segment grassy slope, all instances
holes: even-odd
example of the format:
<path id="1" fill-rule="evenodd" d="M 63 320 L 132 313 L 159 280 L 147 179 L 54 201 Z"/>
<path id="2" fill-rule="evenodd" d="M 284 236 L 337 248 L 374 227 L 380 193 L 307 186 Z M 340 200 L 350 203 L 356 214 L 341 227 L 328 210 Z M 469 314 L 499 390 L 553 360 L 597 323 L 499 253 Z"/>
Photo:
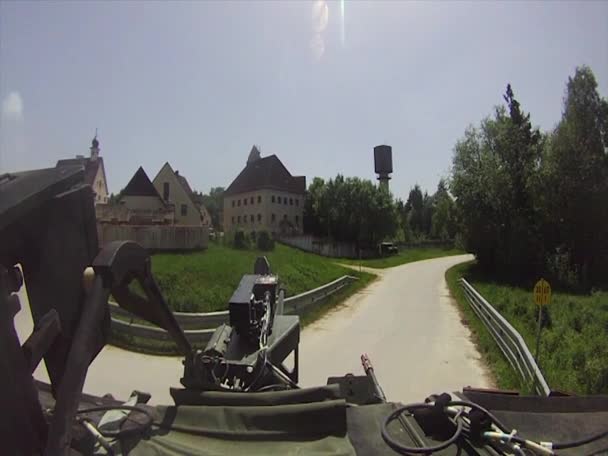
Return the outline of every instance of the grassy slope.
<path id="1" fill-rule="evenodd" d="M 272 270 L 278 274 L 282 284 L 287 289 L 287 296 L 294 295 L 322 285 L 345 275 L 359 275 L 359 273 L 335 264 L 333 260 L 304 252 L 277 243 L 274 252 L 245 251 L 237 250 L 212 243 L 206 251 L 186 254 L 157 254 L 152 257 L 152 268 L 162 290 L 173 310 L 203 312 L 227 309 L 228 301 L 238 284 L 243 274 L 252 273 L 255 259 L 259 256 L 266 255 L 270 262 Z"/>
<path id="2" fill-rule="evenodd" d="M 400 265 L 416 261 L 440 257 L 464 254 L 465 252 L 461 250 L 436 247 L 421 247 L 401 250 L 398 255 L 391 256 L 383 258 L 362 260 L 338 259 L 336 261 L 347 264 L 359 265 L 360 264 L 367 267 L 378 268 L 386 268 Z"/>
<path id="3" fill-rule="evenodd" d="M 578 295 L 554 291 L 548 310 L 549 324 L 542 331 L 540 354 L 540 366 L 550 387 L 554 389 L 585 394 L 608 393 L 608 292 L 597 292 L 591 295 Z M 450 269 L 446 274 L 447 281 L 473 331 L 480 350 L 497 378 L 499 387 L 520 389 L 519 382 L 492 339 L 470 309 L 456 280 L 462 275 L 521 333 L 533 354 L 535 349 L 537 308 L 534 307 L 531 289 L 491 281 L 479 274 L 471 262 Z"/>

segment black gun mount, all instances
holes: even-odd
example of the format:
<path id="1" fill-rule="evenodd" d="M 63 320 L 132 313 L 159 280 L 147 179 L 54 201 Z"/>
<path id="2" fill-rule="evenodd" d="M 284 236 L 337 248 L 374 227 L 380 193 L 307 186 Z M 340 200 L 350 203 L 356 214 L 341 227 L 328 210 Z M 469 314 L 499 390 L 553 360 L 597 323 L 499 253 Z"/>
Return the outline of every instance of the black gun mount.
<path id="1" fill-rule="evenodd" d="M 254 268 L 256 274 L 244 275 L 229 302 L 229 325 L 224 324 L 217 328 L 204 350 L 197 350 L 186 357 L 184 375 L 180 382 L 187 388 L 201 390 L 254 391 L 297 387 L 298 377 L 298 346 L 300 334 L 299 317 L 282 315 L 284 291 L 279 289 L 278 277 L 271 274 L 270 266 L 266 258 L 257 258 Z M 293 351 L 294 363 L 292 370 L 285 367 L 284 361 Z M 179 390 L 171 389 L 174 399 L 180 394 Z"/>

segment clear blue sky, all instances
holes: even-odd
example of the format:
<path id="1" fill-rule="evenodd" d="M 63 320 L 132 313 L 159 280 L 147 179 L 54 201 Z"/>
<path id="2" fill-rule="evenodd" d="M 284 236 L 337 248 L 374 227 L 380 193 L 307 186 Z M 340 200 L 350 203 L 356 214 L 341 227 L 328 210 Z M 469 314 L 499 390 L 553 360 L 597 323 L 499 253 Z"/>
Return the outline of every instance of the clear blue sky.
<path id="1" fill-rule="evenodd" d="M 373 178 L 373 146 L 384 142 L 393 146 L 394 171 L 391 189 L 402 198 L 415 183 L 433 192 L 440 177 L 448 174 L 454 145 L 468 124 L 478 122 L 500 103 L 508 81 L 535 124 L 550 130 L 560 118 L 565 84 L 577 65 L 588 64 L 594 71 L 603 97 L 608 94 L 608 2 L 473 3 L 347 2 L 288 1 L 225 3 L 197 2 L 0 2 L 0 172 L 53 166 L 58 159 L 86 153 L 97 126 L 111 192 L 118 192 L 141 164 L 152 178 L 166 160 L 182 172 L 196 189 L 207 191 L 211 186 L 227 186 L 244 165 L 251 146 L 259 143 L 263 155 L 276 153 L 293 174 L 328 177 L 338 174 Z"/>

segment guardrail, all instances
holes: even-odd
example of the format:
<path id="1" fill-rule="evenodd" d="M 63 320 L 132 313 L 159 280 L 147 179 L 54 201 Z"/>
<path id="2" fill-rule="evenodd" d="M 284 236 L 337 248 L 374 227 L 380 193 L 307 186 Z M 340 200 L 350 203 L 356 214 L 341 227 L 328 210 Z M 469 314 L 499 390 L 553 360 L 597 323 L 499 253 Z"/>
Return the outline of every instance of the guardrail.
<path id="1" fill-rule="evenodd" d="M 550 395 L 550 389 L 546 381 L 522 337 L 503 316 L 464 279 L 459 280 L 467 299 L 472 309 L 484 324 L 511 365 L 526 385 L 532 385 L 538 395 L 545 396 Z"/>
<path id="2" fill-rule="evenodd" d="M 227 310 L 207 313 L 196 313 L 174 312 L 177 321 L 184 330 L 186 336 L 192 344 L 203 345 L 208 342 L 216 328 L 224 323 L 228 323 L 229 315 Z M 166 330 L 157 327 L 145 325 L 134 322 L 134 316 L 114 303 L 110 301 L 111 325 L 113 333 L 125 336 L 137 337 L 145 340 L 166 341 L 172 340 Z M 358 278 L 351 276 L 344 276 L 327 284 L 292 297 L 284 299 L 284 314 L 300 315 L 315 305 Z"/>

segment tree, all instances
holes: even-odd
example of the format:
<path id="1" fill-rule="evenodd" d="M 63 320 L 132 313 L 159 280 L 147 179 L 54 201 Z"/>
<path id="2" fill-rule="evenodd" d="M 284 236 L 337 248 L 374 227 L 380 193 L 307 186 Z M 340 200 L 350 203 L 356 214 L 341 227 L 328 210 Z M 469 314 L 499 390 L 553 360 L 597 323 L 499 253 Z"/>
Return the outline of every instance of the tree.
<path id="1" fill-rule="evenodd" d="M 200 192 L 194 192 L 195 202 L 204 205 L 210 215 L 213 227 L 217 229 L 221 226 L 220 215 L 223 209 L 223 199 L 224 187 L 212 187 L 207 195 Z"/>
<path id="2" fill-rule="evenodd" d="M 394 235 L 398 225 L 395 205 L 389 192 L 384 189 L 374 186 L 371 181 L 357 178 L 347 178 L 340 175 L 326 182 L 319 178 L 315 178 L 309 187 L 305 204 L 305 231 L 320 236 L 328 236 L 336 240 L 356 243 L 361 246 L 373 245 L 387 237 Z"/>
<path id="3" fill-rule="evenodd" d="M 482 267 L 493 272 L 501 272 L 510 275 L 526 275 L 538 269 L 542 259 L 535 205 L 533 197 L 543 145 L 543 137 L 538 129 L 532 128 L 529 114 L 525 114 L 514 96 L 512 88 L 508 85 L 504 99 L 508 107 L 497 107 L 493 118 L 485 118 L 478 128 L 470 127 L 465 131 L 465 136 L 456 144 L 453 162 L 451 187 L 459 210 L 463 217 L 463 234 L 466 247 L 476 255 Z"/>
<path id="4" fill-rule="evenodd" d="M 456 211 L 454 201 L 447 189 L 447 185 L 444 179 L 440 179 L 437 190 L 433 197 L 434 204 L 432 216 L 431 231 L 431 237 L 435 239 L 446 240 L 454 239 L 456 232 Z"/>
<path id="5" fill-rule="evenodd" d="M 424 196 L 418 184 L 416 184 L 410 191 L 405 205 L 405 209 L 408 215 L 407 223 L 408 223 L 414 235 L 419 235 L 423 232 L 424 220 L 423 208 L 424 204 Z"/>
<path id="6" fill-rule="evenodd" d="M 568 253 L 570 265 L 580 277 L 582 285 L 588 287 L 592 284 L 607 281 L 606 271 L 608 267 L 608 101 L 600 97 L 594 75 L 589 67 L 585 66 L 576 69 L 575 76 L 568 79 L 562 118 L 552 135 L 545 159 L 546 170 L 547 216 L 545 223 L 547 235 L 552 240 L 552 253 L 558 249 Z"/>

